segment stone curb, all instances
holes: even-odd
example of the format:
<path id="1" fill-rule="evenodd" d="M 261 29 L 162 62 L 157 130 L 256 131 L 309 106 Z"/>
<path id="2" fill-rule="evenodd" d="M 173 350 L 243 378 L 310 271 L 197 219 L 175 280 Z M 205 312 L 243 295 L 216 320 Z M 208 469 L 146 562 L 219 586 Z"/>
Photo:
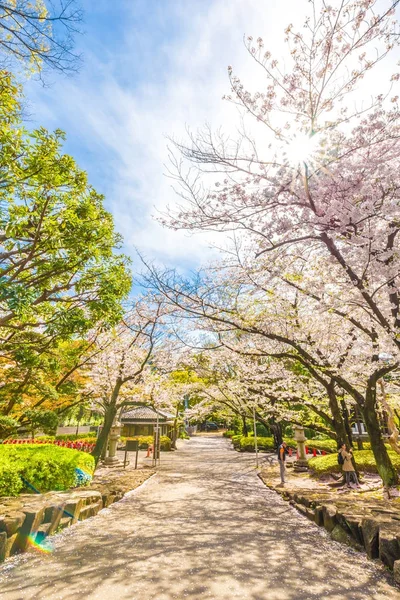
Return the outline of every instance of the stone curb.
<path id="1" fill-rule="evenodd" d="M 315 490 L 305 490 L 284 488 L 280 489 L 267 478 L 263 479 L 263 473 L 258 473 L 258 478 L 270 489 L 278 493 L 303 515 L 318 526 L 322 526 L 329 532 L 332 539 L 345 544 L 357 550 L 366 552 L 368 557 L 372 559 L 380 559 L 382 563 L 392 571 L 396 583 L 400 585 L 400 504 L 396 505 L 384 500 L 364 500 L 358 503 L 353 496 L 349 500 L 334 498 L 332 493 Z"/>
<path id="2" fill-rule="evenodd" d="M 115 479 L 106 483 L 94 482 L 90 487 L 61 492 L 50 492 L 34 496 L 30 494 L 24 494 L 19 497 L 0 497 L 0 563 L 18 553 L 24 552 L 34 545 L 41 544 L 44 539 L 76 523 L 97 515 L 99 511 L 122 499 L 125 495 L 141 486 L 153 475 L 155 471 L 143 471 L 143 479 L 135 486 L 129 485 L 129 478 L 122 482 Z M 136 476 L 140 473 L 136 471 Z"/>

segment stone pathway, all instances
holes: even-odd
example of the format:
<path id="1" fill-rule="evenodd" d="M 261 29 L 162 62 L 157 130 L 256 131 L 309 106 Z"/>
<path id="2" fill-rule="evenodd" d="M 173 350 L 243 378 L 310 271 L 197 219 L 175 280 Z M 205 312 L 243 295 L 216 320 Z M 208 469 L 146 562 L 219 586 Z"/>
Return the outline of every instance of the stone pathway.
<path id="1" fill-rule="evenodd" d="M 393 586 L 382 568 L 370 561 L 366 557 L 330 540 L 325 531 L 309 522 L 258 479 L 254 466 L 254 455 L 235 453 L 226 439 L 215 437 L 194 437 L 182 444 L 178 452 L 163 455 L 162 470 L 142 486 L 98 515 L 54 537 L 54 551 L 49 554 L 30 553 L 13 558 L 0 568 L 0 596 L 2 600 L 134 600 L 231 599 L 252 600 L 399 600 L 400 590 Z"/>

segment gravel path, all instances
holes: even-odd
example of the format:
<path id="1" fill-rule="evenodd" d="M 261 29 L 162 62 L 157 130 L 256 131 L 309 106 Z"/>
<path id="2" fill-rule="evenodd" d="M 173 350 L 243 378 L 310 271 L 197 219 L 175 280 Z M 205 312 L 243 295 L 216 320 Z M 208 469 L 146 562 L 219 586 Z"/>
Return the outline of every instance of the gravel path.
<path id="1" fill-rule="evenodd" d="M 400 599 L 400 590 L 391 585 L 383 570 L 360 554 L 331 541 L 324 531 L 302 517 L 276 494 L 265 487 L 257 477 L 254 467 L 254 455 L 241 455 L 231 450 L 229 442 L 219 437 L 195 437 L 165 459 L 160 472 L 121 501 L 98 515 L 54 537 L 54 552 L 46 555 L 31 553 L 14 558 L 0 568 L 0 597 L 9 600 L 115 600 L 180 600 L 184 599 L 253 600 L 363 600 Z"/>

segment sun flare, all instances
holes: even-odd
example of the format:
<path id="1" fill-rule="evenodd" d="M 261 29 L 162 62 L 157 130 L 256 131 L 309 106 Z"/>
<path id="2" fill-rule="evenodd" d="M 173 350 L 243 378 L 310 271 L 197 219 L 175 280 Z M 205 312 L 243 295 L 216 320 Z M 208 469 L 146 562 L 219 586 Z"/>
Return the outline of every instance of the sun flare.
<path id="1" fill-rule="evenodd" d="M 289 162 L 294 165 L 297 165 L 301 163 L 307 163 L 316 152 L 318 144 L 317 136 L 313 134 L 309 135 L 302 134 L 294 137 L 290 140 L 285 148 L 285 153 Z"/>

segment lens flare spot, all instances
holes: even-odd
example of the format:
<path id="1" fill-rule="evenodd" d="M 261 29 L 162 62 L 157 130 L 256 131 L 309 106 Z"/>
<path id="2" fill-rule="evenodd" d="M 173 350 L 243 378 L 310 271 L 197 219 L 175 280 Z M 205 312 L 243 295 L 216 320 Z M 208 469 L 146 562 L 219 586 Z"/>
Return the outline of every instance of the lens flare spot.
<path id="1" fill-rule="evenodd" d="M 47 539 L 44 539 L 40 541 L 36 540 L 37 534 L 34 535 L 30 535 L 28 538 L 28 542 L 29 546 L 40 552 L 44 554 L 50 554 L 53 550 L 53 546 L 51 542 Z"/>

